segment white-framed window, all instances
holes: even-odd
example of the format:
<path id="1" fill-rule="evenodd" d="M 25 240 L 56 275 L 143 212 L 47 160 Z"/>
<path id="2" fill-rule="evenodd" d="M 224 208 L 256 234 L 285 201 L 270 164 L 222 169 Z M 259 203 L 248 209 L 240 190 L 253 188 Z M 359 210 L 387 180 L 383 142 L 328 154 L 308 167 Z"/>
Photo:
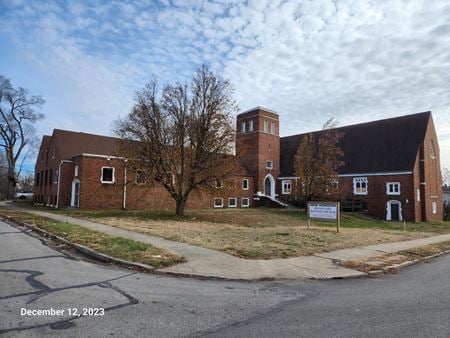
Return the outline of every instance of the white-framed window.
<path id="1" fill-rule="evenodd" d="M 79 207 L 80 188 L 80 182 L 78 179 L 74 179 L 72 183 L 71 200 L 71 206 L 74 207 Z"/>
<path id="2" fill-rule="evenodd" d="M 74 168 L 74 177 L 78 177 L 79 169 L 78 165 L 77 164 Z"/>
<path id="3" fill-rule="evenodd" d="M 417 189 L 416 192 L 416 198 L 417 202 L 420 202 L 421 200 L 421 196 L 420 198 L 421 193 L 420 195 L 420 189 Z"/>
<path id="4" fill-rule="evenodd" d="M 254 123 L 253 119 L 250 119 L 249 122 L 249 130 L 247 131 L 252 132 L 254 131 Z"/>
<path id="5" fill-rule="evenodd" d="M 214 201 L 214 207 L 217 208 L 222 208 L 223 206 L 223 198 L 215 198 Z"/>
<path id="6" fill-rule="evenodd" d="M 353 179 L 353 186 L 354 194 L 357 195 L 367 195 L 368 193 L 368 181 L 367 177 L 356 177 L 354 178 Z"/>
<path id="7" fill-rule="evenodd" d="M 434 200 L 432 203 L 432 213 L 435 214 L 437 213 L 437 204 Z"/>
<path id="8" fill-rule="evenodd" d="M 264 132 L 269 133 L 269 122 L 266 120 L 264 120 Z"/>
<path id="9" fill-rule="evenodd" d="M 216 179 L 215 182 L 215 188 L 219 188 L 217 189 L 223 188 L 223 181 L 219 179 Z"/>
<path id="10" fill-rule="evenodd" d="M 271 134 L 275 135 L 276 131 L 275 133 L 275 122 L 271 122 Z"/>
<path id="11" fill-rule="evenodd" d="M 249 198 L 241 198 L 241 207 L 249 207 L 250 203 L 249 205 Z"/>
<path id="12" fill-rule="evenodd" d="M 242 189 L 244 190 L 248 190 L 249 188 L 249 180 L 247 179 L 243 179 L 242 182 Z"/>
<path id="13" fill-rule="evenodd" d="M 241 123 L 241 131 L 242 133 L 246 133 L 246 123 L 247 122 L 243 121 Z"/>
<path id="14" fill-rule="evenodd" d="M 228 206 L 229 208 L 233 208 L 237 207 L 237 198 L 229 198 L 228 201 Z"/>
<path id="15" fill-rule="evenodd" d="M 273 161 L 266 161 L 266 169 L 273 169 Z"/>
<path id="16" fill-rule="evenodd" d="M 292 181 L 290 180 L 282 180 L 282 194 L 288 195 L 286 194 L 291 194 Z"/>
<path id="17" fill-rule="evenodd" d="M 113 184 L 115 181 L 115 168 L 113 167 L 102 167 L 101 170 L 101 183 L 109 184 Z"/>
<path id="18" fill-rule="evenodd" d="M 400 189 L 400 183 L 398 182 L 389 182 L 387 183 L 386 184 L 386 194 L 389 195 L 399 195 L 401 194 Z"/>

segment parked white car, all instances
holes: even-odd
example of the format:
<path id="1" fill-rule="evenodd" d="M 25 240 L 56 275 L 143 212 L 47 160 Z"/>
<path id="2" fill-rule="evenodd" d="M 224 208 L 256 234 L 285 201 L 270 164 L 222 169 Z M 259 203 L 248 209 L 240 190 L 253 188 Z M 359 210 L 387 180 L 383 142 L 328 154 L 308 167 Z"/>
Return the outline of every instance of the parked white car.
<path id="1" fill-rule="evenodd" d="M 33 197 L 33 193 L 31 192 L 17 192 L 15 195 L 15 199 L 18 200 L 32 200 Z"/>

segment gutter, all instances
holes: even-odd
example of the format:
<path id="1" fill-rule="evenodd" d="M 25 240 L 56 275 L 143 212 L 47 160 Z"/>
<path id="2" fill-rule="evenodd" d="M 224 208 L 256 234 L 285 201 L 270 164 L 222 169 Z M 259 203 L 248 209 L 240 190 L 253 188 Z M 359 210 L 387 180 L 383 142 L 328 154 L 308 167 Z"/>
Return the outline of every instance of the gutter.
<path id="1" fill-rule="evenodd" d="M 124 162 L 125 162 L 124 171 L 124 180 L 123 197 L 123 202 L 122 206 L 123 210 L 126 210 L 126 206 L 127 188 L 127 159 L 125 159 Z"/>
<path id="2" fill-rule="evenodd" d="M 63 163 L 73 163 L 73 161 L 69 160 L 61 160 L 61 161 L 58 168 L 58 180 L 57 195 L 56 208 L 59 208 L 59 202 L 60 188 L 61 174 L 61 170 Z"/>

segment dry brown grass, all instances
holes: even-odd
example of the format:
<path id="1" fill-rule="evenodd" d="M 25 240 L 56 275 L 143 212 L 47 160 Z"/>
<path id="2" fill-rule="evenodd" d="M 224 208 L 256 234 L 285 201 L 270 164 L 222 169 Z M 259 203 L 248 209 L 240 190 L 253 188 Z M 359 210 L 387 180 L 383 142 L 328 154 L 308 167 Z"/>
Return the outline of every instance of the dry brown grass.
<path id="1" fill-rule="evenodd" d="M 432 244 L 388 254 L 381 255 L 376 257 L 372 257 L 367 259 L 343 261 L 339 263 L 345 267 L 365 272 L 375 271 L 386 268 L 395 264 L 411 261 L 425 261 L 427 257 L 446 252 L 450 250 L 450 241 L 442 242 L 443 243 Z"/>
<path id="2" fill-rule="evenodd" d="M 157 236 L 172 240 L 205 247 L 226 252 L 238 257 L 263 259 L 282 258 L 313 254 L 320 252 L 373 244 L 420 238 L 429 235 L 422 233 L 414 233 L 399 231 L 387 231 L 375 229 L 355 229 L 349 228 L 341 229 L 341 233 L 336 233 L 333 227 L 313 227 L 309 232 L 303 222 L 298 225 L 292 224 L 292 218 L 286 226 L 285 216 L 274 215 L 275 220 L 268 220 L 266 215 L 260 219 L 252 219 L 254 226 L 240 225 L 242 218 L 238 224 L 205 222 L 192 220 L 188 221 L 171 221 L 145 220 L 137 218 L 111 217 L 96 218 L 95 221 L 113 226 Z"/>

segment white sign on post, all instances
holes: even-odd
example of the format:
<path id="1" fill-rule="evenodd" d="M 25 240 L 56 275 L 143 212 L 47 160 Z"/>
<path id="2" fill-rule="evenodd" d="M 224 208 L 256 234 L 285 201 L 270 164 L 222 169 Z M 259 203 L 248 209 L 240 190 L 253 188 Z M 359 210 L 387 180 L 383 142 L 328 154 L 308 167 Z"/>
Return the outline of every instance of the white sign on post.
<path id="1" fill-rule="evenodd" d="M 310 218 L 329 219 L 337 220 L 337 205 L 330 205 L 316 204 L 312 204 L 310 205 L 309 214 Z"/>
<path id="2" fill-rule="evenodd" d="M 332 220 L 336 221 L 337 228 L 337 232 L 340 232 L 340 202 L 308 202 L 307 207 L 307 220 L 308 230 L 310 227 L 311 219 L 324 220 Z"/>

